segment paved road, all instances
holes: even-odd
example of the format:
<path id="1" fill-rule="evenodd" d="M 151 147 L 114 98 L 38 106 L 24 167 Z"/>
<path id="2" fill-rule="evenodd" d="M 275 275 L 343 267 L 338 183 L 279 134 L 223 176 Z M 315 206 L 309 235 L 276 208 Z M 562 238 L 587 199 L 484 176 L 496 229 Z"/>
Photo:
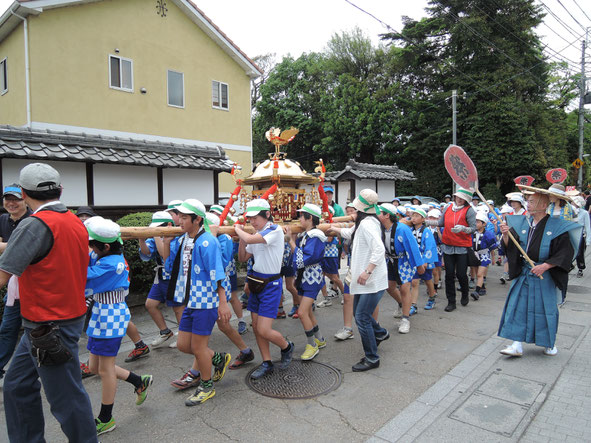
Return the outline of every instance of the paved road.
<path id="1" fill-rule="evenodd" d="M 487 441 L 516 440 L 522 436 L 539 442 L 545 425 L 530 424 L 546 398 L 552 398 L 554 384 L 570 361 L 577 362 L 578 371 L 570 377 L 579 377 L 586 362 L 573 357 L 588 329 L 591 317 L 589 280 L 572 278 L 573 292 L 562 311 L 558 343 L 560 354 L 553 358 L 544 357 L 534 346 L 527 346 L 523 359 L 513 361 L 497 354 L 505 342 L 495 336 L 507 289 L 498 282 L 501 268 L 492 266 L 487 286 L 489 295 L 451 313 L 444 313 L 445 302 L 442 290 L 435 311 L 423 311 L 426 295 L 421 294 L 419 314 L 411 318 L 411 334 L 397 334 L 397 321 L 392 316 L 394 301 L 386 295 L 380 304 L 380 322 L 392 332 L 392 338 L 380 345 L 381 365 L 379 369 L 363 373 L 352 373 L 351 367 L 362 355 L 359 336 L 345 342 L 333 341 L 332 336 L 342 325 L 342 310 L 339 304 L 317 310 L 320 327 L 330 342 L 316 359 L 339 369 L 344 377 L 341 386 L 328 394 L 309 400 L 281 400 L 261 396 L 247 387 L 244 378 L 248 369 L 230 371 L 216 387 L 216 396 L 202 405 L 190 408 L 184 406 L 184 400 L 190 393 L 174 391 L 169 382 L 183 373 L 190 365 L 191 357 L 169 348 L 156 349 L 146 358 L 130 364 L 123 362 L 132 345 L 126 338 L 117 361 L 122 366 L 140 374 L 152 373 L 155 380 L 145 404 L 136 408 L 132 385 L 119 382 L 114 411 L 118 429 L 101 437 L 101 441 L 253 441 L 398 441 L 450 441 L 483 439 Z M 305 345 L 305 336 L 299 320 L 276 320 L 276 327 L 296 343 L 296 353 L 301 353 Z M 146 341 L 150 342 L 158 332 L 146 313 L 141 308 L 132 314 Z M 96 414 L 100 407 L 100 379 L 93 377 L 84 381 Z M 65 440 L 46 407 L 47 441 Z M 211 337 L 212 349 L 237 353 L 229 341 L 218 332 Z M 256 349 L 253 333 L 244 335 L 246 343 Z M 519 420 L 506 410 L 514 406 L 519 415 Z M 557 422 L 551 431 L 560 436 L 561 431 Z M 520 398 L 512 398 L 512 390 L 519 388 Z M 5 428 L 1 427 L 0 440 L 6 440 Z M 172 312 L 166 309 L 166 316 L 172 325 Z M 528 382 L 526 388 L 520 389 L 523 380 Z M 85 343 L 81 341 L 81 352 L 85 352 Z M 503 389 L 506 395 L 495 395 Z"/>

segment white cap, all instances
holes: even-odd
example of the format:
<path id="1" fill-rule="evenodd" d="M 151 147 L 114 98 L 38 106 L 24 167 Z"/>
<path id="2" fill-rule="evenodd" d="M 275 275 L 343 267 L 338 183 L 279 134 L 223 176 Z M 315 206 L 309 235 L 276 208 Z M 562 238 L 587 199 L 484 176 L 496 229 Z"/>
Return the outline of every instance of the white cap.
<path id="1" fill-rule="evenodd" d="M 321 217 L 321 211 L 320 207 L 314 204 L 308 203 L 306 203 L 302 208 L 297 210 L 297 212 L 305 212 L 320 219 Z"/>
<path id="2" fill-rule="evenodd" d="M 479 220 L 486 224 L 489 221 L 488 218 L 487 214 L 483 211 L 478 210 L 477 212 L 476 210 L 476 220 Z"/>
<path id="3" fill-rule="evenodd" d="M 220 215 L 223 213 L 224 209 L 224 207 L 220 205 L 214 204 L 215 205 L 211 205 L 209 211 L 218 215 Z"/>
<path id="4" fill-rule="evenodd" d="M 183 202 L 182 200 L 173 200 L 171 201 L 170 201 L 166 210 L 164 211 L 168 211 L 177 210 L 178 208 Z"/>
<path id="5" fill-rule="evenodd" d="M 431 209 L 427 214 L 428 217 L 434 217 L 439 219 L 441 216 L 441 211 L 438 209 Z"/>
<path id="6" fill-rule="evenodd" d="M 484 202 L 480 202 L 477 206 L 477 211 L 482 211 L 486 213 L 490 212 L 489 211 L 488 207 Z"/>
<path id="7" fill-rule="evenodd" d="M 364 212 L 370 214 L 376 214 L 377 205 L 378 201 L 378 194 L 371 189 L 362 189 L 357 197 L 353 200 L 353 206 L 359 211 Z"/>
<path id="8" fill-rule="evenodd" d="M 174 226 L 174 222 L 169 212 L 165 211 L 160 211 L 156 212 L 152 215 L 152 219 L 150 224 L 149 227 L 155 227 L 159 226 L 164 223 L 172 223 Z"/>
<path id="9" fill-rule="evenodd" d="M 521 207 L 525 207 L 525 202 L 522 194 L 520 193 L 514 193 L 509 196 L 507 201 L 509 202 L 513 201 L 518 202 L 523 206 Z"/>
<path id="10" fill-rule="evenodd" d="M 120 232 L 120 226 L 112 221 L 99 216 L 88 218 L 84 223 L 89 234 L 89 240 L 96 240 L 105 243 L 111 243 L 118 242 L 122 243 Z"/>
<path id="11" fill-rule="evenodd" d="M 501 208 L 501 214 L 508 214 L 513 212 L 513 208 L 509 205 L 506 202 Z"/>
<path id="12" fill-rule="evenodd" d="M 206 215 L 206 217 L 208 221 L 211 225 L 219 226 L 220 224 L 220 219 L 217 215 L 210 212 L 209 211 Z"/>
<path id="13" fill-rule="evenodd" d="M 400 205 L 396 207 L 399 214 L 403 216 L 406 216 L 407 212 L 407 208 L 408 209 L 406 205 L 402 206 L 400 206 Z"/>
<path id="14" fill-rule="evenodd" d="M 262 211 L 271 211 L 270 206 L 268 201 L 264 199 L 254 199 L 247 203 L 246 211 L 244 215 L 246 217 L 253 217 L 257 215 Z"/>
<path id="15" fill-rule="evenodd" d="M 194 214 L 204 218 L 206 212 L 205 207 L 202 202 L 196 199 L 187 199 L 175 208 L 173 208 L 184 214 Z"/>
<path id="16" fill-rule="evenodd" d="M 391 215 L 396 215 L 399 213 L 396 206 L 390 203 L 384 203 L 380 205 L 379 206 L 380 210 L 385 212 Z"/>

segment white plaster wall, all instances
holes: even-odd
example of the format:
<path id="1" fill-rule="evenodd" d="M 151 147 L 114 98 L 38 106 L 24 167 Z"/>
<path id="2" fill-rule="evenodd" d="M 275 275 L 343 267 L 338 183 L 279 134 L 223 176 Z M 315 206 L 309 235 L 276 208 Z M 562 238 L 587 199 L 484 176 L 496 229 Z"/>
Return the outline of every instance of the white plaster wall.
<path id="1" fill-rule="evenodd" d="M 154 205 L 158 205 L 157 172 L 156 168 L 149 167 L 118 165 L 94 164 L 94 202 L 96 206 L 121 206 Z"/>
<path id="2" fill-rule="evenodd" d="M 350 196 L 349 195 L 351 186 L 349 181 L 340 181 L 338 184 L 338 194 L 336 197 L 335 195 L 336 201 L 341 207 L 345 208 L 345 207 Z"/>
<path id="3" fill-rule="evenodd" d="M 43 161 L 36 160 L 6 159 L 2 159 L 2 187 L 6 186 L 13 183 L 18 183 L 19 174 L 21 169 L 28 164 L 40 162 L 49 164 L 53 167 L 60 173 L 63 189 L 61 201 L 68 206 L 76 206 L 87 205 L 86 168 L 85 163 L 75 162 Z"/>
<path id="4" fill-rule="evenodd" d="M 378 181 L 378 194 L 380 202 L 391 202 L 395 195 L 395 186 L 394 181 Z"/>
<path id="5" fill-rule="evenodd" d="M 213 204 L 214 200 L 214 175 L 213 171 L 204 170 L 182 169 L 163 169 L 163 194 L 164 204 L 176 199 L 184 200 L 190 198 L 198 199 L 205 205 Z"/>
<path id="6" fill-rule="evenodd" d="M 361 180 L 357 181 L 356 186 L 356 190 L 358 194 L 362 189 L 370 189 L 376 191 L 376 181 L 372 179 L 373 180 Z"/>

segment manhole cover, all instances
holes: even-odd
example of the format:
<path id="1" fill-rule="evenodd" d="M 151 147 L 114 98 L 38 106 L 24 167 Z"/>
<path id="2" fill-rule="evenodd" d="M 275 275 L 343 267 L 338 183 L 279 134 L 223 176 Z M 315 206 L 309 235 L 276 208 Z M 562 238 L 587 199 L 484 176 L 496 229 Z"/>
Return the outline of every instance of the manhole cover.
<path id="1" fill-rule="evenodd" d="M 256 368 L 250 371 L 246 376 L 246 384 L 253 390 L 265 396 L 276 398 L 289 399 L 304 399 L 311 398 L 328 393 L 336 389 L 340 386 L 342 379 L 341 373 L 338 369 L 322 363 L 297 360 L 293 360 L 287 369 L 283 370 L 279 370 L 277 364 L 273 373 L 258 380 L 251 380 L 250 375 Z"/>

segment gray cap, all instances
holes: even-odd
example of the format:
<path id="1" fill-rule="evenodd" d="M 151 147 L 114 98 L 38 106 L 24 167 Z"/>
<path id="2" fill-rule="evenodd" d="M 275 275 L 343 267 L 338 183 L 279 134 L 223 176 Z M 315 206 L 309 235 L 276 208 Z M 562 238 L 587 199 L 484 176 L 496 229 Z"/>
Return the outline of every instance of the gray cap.
<path id="1" fill-rule="evenodd" d="M 59 189 L 61 185 L 61 180 L 59 172 L 47 164 L 41 163 L 33 163 L 26 166 L 20 171 L 19 182 L 20 185 L 23 189 L 33 191 L 44 191 L 56 189 Z"/>

